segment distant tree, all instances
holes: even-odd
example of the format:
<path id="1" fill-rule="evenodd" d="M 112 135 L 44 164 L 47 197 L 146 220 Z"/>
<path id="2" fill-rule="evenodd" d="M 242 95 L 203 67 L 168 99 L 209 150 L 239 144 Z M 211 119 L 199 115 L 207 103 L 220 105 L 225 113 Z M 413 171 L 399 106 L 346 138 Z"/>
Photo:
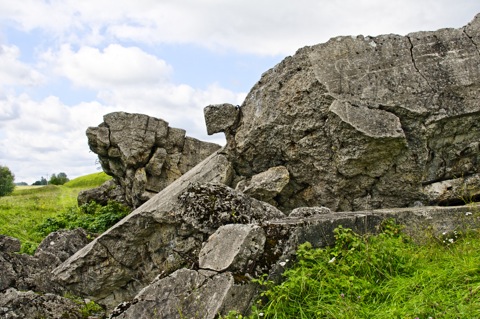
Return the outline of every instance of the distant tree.
<path id="1" fill-rule="evenodd" d="M 4 196 L 8 195 L 12 193 L 15 187 L 14 180 L 14 175 L 10 170 L 8 167 L 0 165 L 0 196 Z"/>
<path id="2" fill-rule="evenodd" d="M 58 185 L 62 185 L 69 181 L 68 177 L 67 176 L 64 172 L 61 172 L 57 174 L 59 175 L 53 174 L 51 176 L 49 182 L 49 184 Z"/>
<path id="3" fill-rule="evenodd" d="M 24 182 L 18 182 L 14 184 L 17 186 L 28 186 L 28 183 Z"/>
<path id="4" fill-rule="evenodd" d="M 37 186 L 42 185 L 47 185 L 48 183 L 46 179 L 45 179 L 42 175 L 41 180 L 35 182 L 31 185 Z"/>

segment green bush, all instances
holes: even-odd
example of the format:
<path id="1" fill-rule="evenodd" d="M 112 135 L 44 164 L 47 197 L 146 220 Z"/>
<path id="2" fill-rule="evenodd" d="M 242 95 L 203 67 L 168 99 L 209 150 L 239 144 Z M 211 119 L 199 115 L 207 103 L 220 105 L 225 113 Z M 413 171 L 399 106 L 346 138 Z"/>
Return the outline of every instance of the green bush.
<path id="1" fill-rule="evenodd" d="M 37 231 L 44 236 L 61 229 L 73 229 L 81 227 L 90 232 L 95 233 L 102 233 L 112 226 L 117 222 L 130 213 L 131 209 L 115 201 L 111 201 L 105 206 L 99 205 L 92 201 L 79 207 L 73 206 L 63 213 L 55 217 L 47 218 L 44 222 L 37 226 Z"/>
<path id="2" fill-rule="evenodd" d="M 8 167 L 0 165 L 0 197 L 8 195 L 12 193 L 15 188 L 14 180 L 15 178 L 14 174 L 12 173 Z"/>

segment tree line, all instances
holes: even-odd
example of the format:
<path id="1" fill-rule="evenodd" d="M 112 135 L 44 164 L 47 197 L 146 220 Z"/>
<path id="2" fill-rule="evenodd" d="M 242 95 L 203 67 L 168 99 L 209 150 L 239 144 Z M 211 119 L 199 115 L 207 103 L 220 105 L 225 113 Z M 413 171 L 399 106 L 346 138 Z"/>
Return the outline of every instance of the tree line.
<path id="1" fill-rule="evenodd" d="M 69 181 L 69 179 L 65 173 L 64 172 L 60 172 L 60 173 L 51 175 L 49 180 L 47 182 L 47 179 L 42 176 L 41 179 L 33 183 L 32 185 L 46 185 L 50 184 L 55 185 L 62 185 Z"/>
<path id="2" fill-rule="evenodd" d="M 8 195 L 12 193 L 15 187 L 15 176 L 7 166 L 0 165 L 0 196 L 4 196 Z M 69 181 L 66 173 L 60 172 L 61 173 L 51 175 L 49 180 L 48 180 L 42 176 L 41 179 L 33 183 L 32 185 L 46 185 L 50 184 L 55 185 L 62 185 Z M 21 183 L 24 185 L 26 183 Z"/>

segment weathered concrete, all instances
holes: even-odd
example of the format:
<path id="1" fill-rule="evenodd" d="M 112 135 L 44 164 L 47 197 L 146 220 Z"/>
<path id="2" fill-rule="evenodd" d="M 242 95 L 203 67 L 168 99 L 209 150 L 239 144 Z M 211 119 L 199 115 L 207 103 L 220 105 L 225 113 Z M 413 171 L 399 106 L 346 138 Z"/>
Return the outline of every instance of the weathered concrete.
<path id="1" fill-rule="evenodd" d="M 116 190 L 110 185 L 80 196 L 81 201 L 89 200 L 93 195 L 101 198 L 112 196 L 112 200 L 124 202 L 134 208 L 139 206 L 214 152 L 218 150 L 220 146 L 212 143 L 204 142 L 185 136 L 185 130 L 169 127 L 167 121 L 141 114 L 133 114 L 122 112 L 114 112 L 104 116 L 104 122 L 97 127 L 89 127 L 86 132 L 90 149 L 99 156 L 99 161 L 104 171 L 113 177 L 116 185 L 121 190 Z"/>
<path id="2" fill-rule="evenodd" d="M 254 270 L 255 266 L 255 261 L 259 259 L 263 251 L 266 238 L 263 229 L 259 226 L 255 225 L 233 224 L 220 227 L 208 240 L 201 250 L 199 256 L 199 268 L 220 272 L 228 270 L 232 272 L 239 272 L 244 274 Z"/>
<path id="3" fill-rule="evenodd" d="M 49 292 L 54 293 L 59 293 L 63 291 L 59 285 L 51 281 L 51 277 L 50 272 L 57 266 L 89 242 L 86 232 L 83 229 L 67 230 L 54 232 L 47 236 L 40 244 L 34 256 L 17 253 L 20 249 L 20 242 L 13 238 L 4 237 L 3 243 L 9 242 L 8 248 L 0 251 L 0 263 L 1 267 L 0 276 L 0 291 L 10 288 L 14 288 L 20 290 L 31 290 L 45 293 Z"/>
<path id="4" fill-rule="evenodd" d="M 0 292 L 0 317 L 5 319 L 10 318 L 35 319 L 42 318 L 63 318 L 80 319 L 84 318 L 80 310 L 81 310 L 82 305 L 71 300 L 54 294 L 39 294 L 32 291 L 19 291 L 13 288 L 8 289 Z"/>
<path id="5" fill-rule="evenodd" d="M 230 183 L 232 172 L 231 166 L 222 152 L 217 152 L 198 165 L 92 242 L 53 271 L 55 279 L 72 291 L 83 296 L 91 298 L 107 306 L 111 309 L 124 300 L 132 299 L 138 291 L 147 285 L 159 274 L 168 275 L 181 267 L 194 267 L 198 262 L 197 257 L 203 242 L 221 225 L 242 222 L 262 222 L 272 218 L 285 216 L 281 212 L 269 205 L 237 192 L 224 185 Z M 208 182 L 219 184 L 196 184 Z"/>
<path id="6" fill-rule="evenodd" d="M 284 188 L 289 182 L 289 171 L 283 166 L 271 167 L 266 171 L 253 176 L 248 180 L 242 180 L 237 184 L 236 189 L 241 191 L 255 198 L 269 203 L 275 205 L 274 197 L 281 193 Z"/>
<path id="7" fill-rule="evenodd" d="M 279 208 L 286 212 L 300 206 L 325 206 L 335 211 L 355 211 L 369 209 L 413 206 L 417 201 L 427 205 L 442 202 L 442 197 L 430 197 L 433 193 L 423 188 L 431 184 L 471 176 L 480 172 L 480 104 L 478 94 L 480 87 L 480 58 L 478 42 L 480 35 L 480 14 L 472 22 L 463 28 L 411 33 L 406 36 L 382 35 L 375 37 L 354 36 L 336 37 L 325 43 L 303 48 L 265 73 L 248 95 L 240 108 L 241 118 L 233 138 L 227 140 L 227 149 L 237 175 L 235 181 L 246 179 L 279 165 L 286 166 L 290 175 L 289 184 L 274 198 Z M 478 181 L 470 186 L 475 193 L 479 193 L 480 185 Z"/>
<path id="8" fill-rule="evenodd" d="M 234 285 L 234 281 L 232 275 L 228 273 L 218 274 L 208 277 L 194 270 L 180 269 L 167 277 L 154 282 L 143 290 L 135 297 L 134 302 L 128 309 L 116 318 L 123 319 L 178 318 L 198 318 L 211 319 L 216 318 L 230 290 Z"/>

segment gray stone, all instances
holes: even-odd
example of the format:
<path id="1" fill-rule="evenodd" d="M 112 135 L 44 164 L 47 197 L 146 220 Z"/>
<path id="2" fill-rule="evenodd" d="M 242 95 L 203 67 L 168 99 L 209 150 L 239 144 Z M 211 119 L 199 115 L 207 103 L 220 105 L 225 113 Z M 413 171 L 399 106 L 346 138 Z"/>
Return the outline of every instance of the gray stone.
<path id="1" fill-rule="evenodd" d="M 2 267 L 0 274 L 0 291 L 10 288 L 15 288 L 19 290 L 32 290 L 38 292 L 44 292 L 58 293 L 63 291 L 62 287 L 52 280 L 50 272 L 57 266 L 89 242 L 86 232 L 80 228 L 75 230 L 61 231 L 51 233 L 41 242 L 34 256 L 9 252 L 0 251 L 0 263 Z"/>
<path id="2" fill-rule="evenodd" d="M 75 253 L 86 245 L 91 241 L 85 230 L 81 228 L 79 228 L 72 230 L 61 230 L 50 233 L 40 244 L 35 252 L 34 257 L 38 259 L 40 263 L 47 266 L 51 270 L 66 260 Z"/>
<path id="3" fill-rule="evenodd" d="M 202 232 L 211 234 L 217 230 L 220 226 L 228 224 L 236 224 L 240 223 L 245 224 L 259 223 L 268 220 L 285 217 L 283 213 L 274 207 L 265 202 L 259 201 L 224 185 L 213 183 L 207 183 L 203 184 L 193 183 L 179 196 L 179 201 L 184 208 L 178 213 L 178 218 Z"/>
<path id="4" fill-rule="evenodd" d="M 238 123 L 240 113 L 239 108 L 231 104 L 225 103 L 226 104 L 210 105 L 204 108 L 204 114 L 207 130 L 208 136 L 219 132 L 228 132 L 234 129 Z"/>
<path id="5" fill-rule="evenodd" d="M 330 214 L 318 214 L 308 217 L 288 218 L 269 221 L 262 224 L 266 237 L 266 246 L 261 260 L 257 261 L 260 265 L 264 259 L 269 261 L 265 264 L 265 272 L 269 272 L 269 279 L 279 282 L 282 278 L 281 275 L 290 261 L 294 260 L 296 250 L 301 243 L 310 242 L 314 248 L 321 248 L 333 245 L 335 241 L 335 229 L 339 226 L 350 229 L 359 234 L 374 234 L 380 232 L 386 220 L 392 219 L 398 224 L 406 226 L 403 230 L 406 234 L 411 236 L 414 240 L 420 243 L 431 240 L 433 235 L 439 238 L 446 232 L 471 230 L 480 228 L 480 220 L 478 216 L 480 204 L 468 206 L 444 207 L 427 206 L 419 207 L 372 210 L 353 212 L 334 212 Z"/>
<path id="6" fill-rule="evenodd" d="M 108 180 L 100 186 L 96 188 L 84 190 L 79 192 L 77 199 L 78 206 L 94 201 L 101 205 L 107 205 L 109 201 L 116 201 L 123 204 L 126 204 L 124 190 L 113 180 Z"/>
<path id="7" fill-rule="evenodd" d="M 141 114 L 133 114 L 122 112 L 114 112 L 104 116 L 104 122 L 97 127 L 89 127 L 86 132 L 90 149 L 99 156 L 99 161 L 103 170 L 114 178 L 115 191 L 105 190 L 104 187 L 97 190 L 80 193 L 80 202 L 97 197 L 100 203 L 108 202 L 105 197 L 127 204 L 133 208 L 138 207 L 207 157 L 221 147 L 212 143 L 204 142 L 185 136 L 185 130 L 176 128 L 170 128 L 167 122 L 156 118 Z"/>
<path id="8" fill-rule="evenodd" d="M 12 252 L 19 252 L 21 248 L 21 243 L 18 239 L 11 237 L 3 235 L 0 235 L 0 252 L 7 252 L 5 253 Z"/>
<path id="9" fill-rule="evenodd" d="M 440 201 L 423 192 L 426 185 L 466 177 L 480 173 L 480 151 L 478 142 L 480 138 L 480 105 L 478 97 L 480 86 L 480 56 L 477 43 L 480 36 L 480 14 L 464 28 L 412 33 L 406 36 L 393 35 L 336 37 L 325 43 L 303 48 L 265 73 L 249 93 L 240 108 L 240 120 L 231 139 L 227 139 L 227 150 L 237 175 L 236 180 L 247 179 L 278 165 L 286 166 L 290 175 L 290 181 L 274 199 L 281 210 L 287 212 L 297 207 L 324 206 L 336 211 L 352 211 L 379 208 L 412 206 L 416 202 Z"/>
<path id="10" fill-rule="evenodd" d="M 476 174 L 471 176 L 443 181 L 433 183 L 424 187 L 424 191 L 429 200 L 429 204 L 452 205 L 456 205 L 469 204 L 473 202 L 478 202 L 480 199 L 480 174 Z"/>
<path id="11" fill-rule="evenodd" d="M 134 301 L 129 308 L 115 318 L 123 319 L 178 318 L 199 318 L 210 319 L 217 318 L 221 311 L 225 300 L 229 298 L 229 293 L 234 286 L 234 279 L 230 273 L 218 274 L 212 277 L 206 277 L 193 270 L 181 269 L 166 277 L 155 281 L 144 289 L 135 297 Z"/>
<path id="12" fill-rule="evenodd" d="M 63 318 L 80 319 L 84 318 L 81 312 L 82 305 L 71 300 L 54 294 L 40 294 L 30 291 L 19 291 L 13 288 L 10 288 L 0 293 L 0 318 L 18 318 L 27 319 L 50 318 Z"/>
<path id="13" fill-rule="evenodd" d="M 290 218 L 305 218 L 313 216 L 320 214 L 331 214 L 332 212 L 329 208 L 325 207 L 298 207 L 300 208 L 296 208 L 287 216 Z"/>
<path id="14" fill-rule="evenodd" d="M 212 234 L 200 252 L 199 257 L 199 268 L 206 269 L 222 272 L 227 270 L 236 273 L 240 273 L 244 274 L 249 272 L 253 272 L 256 260 L 258 260 L 263 252 L 265 241 L 265 234 L 262 228 L 257 225 L 232 224 L 219 227 L 217 231 Z"/>
<path id="15" fill-rule="evenodd" d="M 198 262 L 197 257 L 202 243 L 215 229 L 209 233 L 204 233 L 182 219 L 178 212 L 184 211 L 184 206 L 179 200 L 179 196 L 194 182 L 212 182 L 228 184 L 232 177 L 231 165 L 221 153 L 218 151 L 168 186 L 150 200 L 68 259 L 53 271 L 54 278 L 71 291 L 93 299 L 108 306 L 110 310 L 124 300 L 131 300 L 139 290 L 147 285 L 159 274 L 167 275 L 184 266 L 189 267 Z"/>
<path id="16" fill-rule="evenodd" d="M 289 182 L 289 171 L 283 166 L 271 167 L 266 171 L 253 176 L 247 181 L 242 181 L 237 184 L 236 189 L 245 193 L 259 200 L 274 204 L 275 204 L 274 197 L 281 193 L 284 188 Z"/>

